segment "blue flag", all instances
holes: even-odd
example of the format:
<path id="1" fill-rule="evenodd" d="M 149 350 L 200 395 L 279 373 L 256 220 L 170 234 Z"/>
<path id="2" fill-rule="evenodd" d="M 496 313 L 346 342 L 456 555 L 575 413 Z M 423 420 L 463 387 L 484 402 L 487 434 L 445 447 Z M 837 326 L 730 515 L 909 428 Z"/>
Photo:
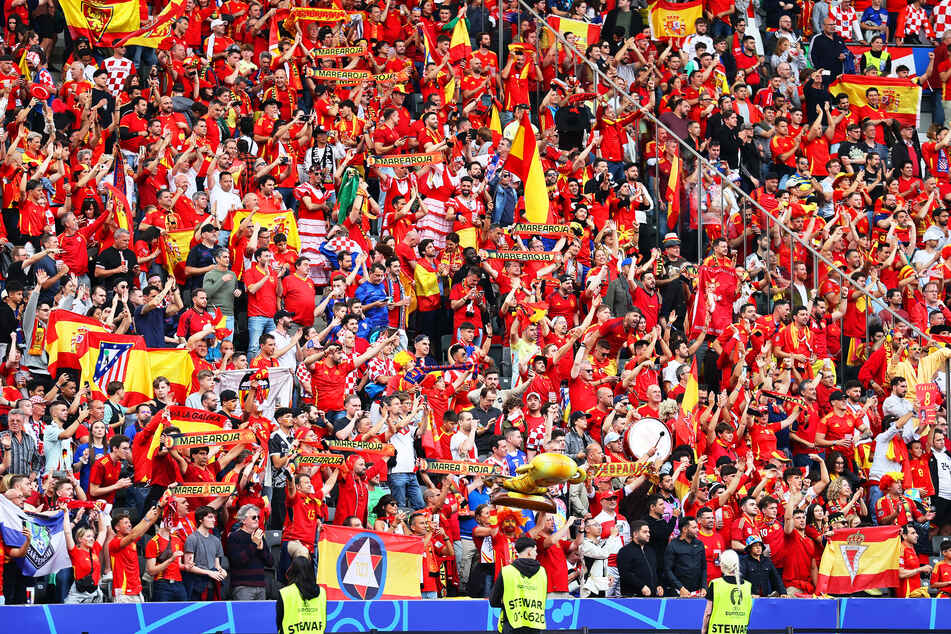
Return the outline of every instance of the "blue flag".
<path id="1" fill-rule="evenodd" d="M 40 577 L 57 572 L 72 565 L 67 549 L 63 521 L 63 510 L 49 516 L 25 512 L 4 496 L 0 496 L 0 535 L 7 546 L 17 548 L 26 541 L 22 531 L 26 526 L 31 534 L 31 543 L 24 557 L 14 559 L 23 574 L 29 577 Z"/>

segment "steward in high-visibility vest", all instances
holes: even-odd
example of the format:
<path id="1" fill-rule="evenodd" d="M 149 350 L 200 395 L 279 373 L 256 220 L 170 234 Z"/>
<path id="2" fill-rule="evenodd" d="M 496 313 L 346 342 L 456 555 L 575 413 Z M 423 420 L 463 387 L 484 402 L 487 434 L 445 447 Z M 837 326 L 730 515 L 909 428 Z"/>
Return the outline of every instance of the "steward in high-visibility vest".
<path id="1" fill-rule="evenodd" d="M 280 634 L 324 634 L 327 624 L 327 593 L 316 582 L 311 559 L 304 557 L 295 557 L 287 573 L 290 584 L 281 589 L 276 606 L 277 627 Z"/>
<path id="2" fill-rule="evenodd" d="M 707 591 L 707 607 L 704 615 L 703 634 L 747 634 L 752 608 L 752 585 L 746 581 L 736 582 L 739 577 L 739 559 L 736 551 L 728 550 L 720 555 L 720 566 L 724 576 L 711 582 Z"/>
<path id="3" fill-rule="evenodd" d="M 546 630 L 545 610 L 547 598 L 547 574 L 537 560 L 537 546 L 532 538 L 523 535 L 514 544 L 518 558 L 509 565 L 503 567 L 493 587 L 490 597 L 490 606 L 501 608 L 498 631 L 503 634 L 532 634 Z"/>

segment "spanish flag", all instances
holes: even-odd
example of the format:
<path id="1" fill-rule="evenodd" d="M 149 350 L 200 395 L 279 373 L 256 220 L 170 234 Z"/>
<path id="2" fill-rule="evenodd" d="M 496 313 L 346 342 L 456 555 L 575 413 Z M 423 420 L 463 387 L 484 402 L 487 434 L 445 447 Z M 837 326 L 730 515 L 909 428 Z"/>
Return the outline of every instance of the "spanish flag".
<path id="1" fill-rule="evenodd" d="M 848 96 L 852 107 L 860 109 L 868 105 L 865 91 L 872 87 L 877 88 L 881 96 L 881 104 L 888 118 L 893 118 L 901 124 L 920 126 L 920 110 L 922 87 L 911 80 L 894 77 L 851 75 L 842 75 L 832 82 L 829 88 L 833 95 L 843 93 Z"/>
<path id="2" fill-rule="evenodd" d="M 870 588 L 897 587 L 899 580 L 899 560 L 901 551 L 900 526 L 878 526 L 836 530 L 828 541 L 822 556 L 816 590 L 816 594 L 849 594 Z"/>
<path id="3" fill-rule="evenodd" d="M 421 597 L 420 586 L 424 572 L 422 568 L 424 546 L 422 538 L 414 536 L 404 536 L 356 528 L 324 524 L 321 529 L 318 544 L 318 562 L 317 581 L 326 589 L 328 600 L 398 600 L 417 599 Z"/>
<path id="4" fill-rule="evenodd" d="M 563 35 L 574 34 L 575 38 L 574 44 L 580 51 L 585 51 L 588 45 L 599 41 L 601 34 L 601 25 L 592 24 L 579 20 L 556 16 L 548 16 L 545 21 L 553 30 Z M 543 29 L 540 38 L 540 49 L 545 50 L 550 48 L 554 37 L 548 29 Z"/>
<path id="5" fill-rule="evenodd" d="M 667 226 L 669 231 L 677 232 L 680 213 L 681 201 L 681 179 L 682 161 L 679 156 L 675 155 L 671 163 L 671 167 L 669 177 L 666 186 L 666 197 L 668 202 L 667 219 Z"/>
<path id="6" fill-rule="evenodd" d="M 82 381 L 90 385 L 93 398 L 104 400 L 107 396 L 106 391 L 109 384 L 117 381 L 123 383 L 125 390 L 123 405 L 132 406 L 149 400 L 152 396 L 152 378 L 149 370 L 148 351 L 142 336 L 121 335 L 104 332 L 91 332 L 83 340 L 77 351 L 80 363 Z"/>
<path id="7" fill-rule="evenodd" d="M 548 192 L 534 134 L 528 112 L 523 110 L 520 124 L 504 167 L 520 178 L 524 187 L 524 218 L 526 222 L 542 224 L 548 222 L 549 208 L 549 201 Z"/>
<path id="8" fill-rule="evenodd" d="M 652 39 L 658 40 L 662 39 L 683 38 L 696 32 L 695 27 L 696 20 L 703 16 L 703 3 L 699 0 L 693 0 L 689 2 L 681 3 L 668 0 L 656 0 L 648 5 L 650 30 Z"/>
<path id="9" fill-rule="evenodd" d="M 102 185 L 106 191 L 106 212 L 111 214 L 117 227 L 131 232 L 134 226 L 132 209 L 125 194 L 113 184 L 103 182 Z M 119 158 L 117 162 L 122 162 Z M 124 182 L 124 172 L 122 176 Z"/>
<path id="10" fill-rule="evenodd" d="M 296 219 L 292 210 L 284 210 L 276 212 L 265 212 L 257 211 L 254 215 L 254 222 L 274 233 L 281 233 L 286 236 L 288 245 L 299 252 L 301 245 Z M 232 236 L 238 231 L 241 222 L 253 212 L 249 210 L 234 211 L 233 229 Z"/>
<path id="11" fill-rule="evenodd" d="M 160 238 L 160 245 L 165 257 L 165 269 L 170 275 L 174 275 L 179 284 L 184 284 L 185 278 L 185 263 L 191 248 L 192 241 L 194 237 L 195 228 L 174 231 L 169 231 Z"/>
<path id="12" fill-rule="evenodd" d="M 471 42 L 465 18 L 457 18 L 452 30 L 449 54 L 451 63 L 455 63 L 468 58 L 472 54 Z"/>
<path id="13" fill-rule="evenodd" d="M 171 0 L 150 23 L 138 29 L 127 35 L 120 40 L 120 45 L 135 45 L 156 48 L 171 34 L 172 24 L 184 14 L 186 0 Z"/>
<path id="14" fill-rule="evenodd" d="M 72 38 L 87 37 L 93 46 L 113 46 L 116 41 L 126 37 L 140 29 L 143 14 L 147 15 L 146 3 L 135 0 L 62 0 L 61 4 Z"/>
<path id="15" fill-rule="evenodd" d="M 107 332 L 105 327 L 96 319 L 65 310 L 57 309 L 51 312 L 48 322 L 45 337 L 45 346 L 48 354 L 50 375 L 55 376 L 60 368 L 68 368 L 77 370 L 81 367 L 77 350 L 90 332 L 103 333 Z"/>
<path id="16" fill-rule="evenodd" d="M 683 397 L 681 402 L 680 411 L 674 425 L 676 445 L 686 444 L 696 449 L 696 416 L 695 411 L 699 402 L 699 390 L 697 361 L 694 357 L 691 366 L 690 373 Z"/>
<path id="17" fill-rule="evenodd" d="M 177 401 L 184 402 L 187 396 L 191 391 L 192 380 L 194 373 L 194 362 L 188 350 L 182 349 L 148 349 L 148 366 L 153 380 L 161 376 L 167 379 L 171 385 L 171 391 Z"/>

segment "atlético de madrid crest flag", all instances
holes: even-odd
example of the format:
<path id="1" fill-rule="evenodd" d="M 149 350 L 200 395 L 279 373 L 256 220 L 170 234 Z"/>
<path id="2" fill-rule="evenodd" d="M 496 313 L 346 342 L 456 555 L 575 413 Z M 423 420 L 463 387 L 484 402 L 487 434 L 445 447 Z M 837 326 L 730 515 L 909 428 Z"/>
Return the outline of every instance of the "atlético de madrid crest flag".
<path id="1" fill-rule="evenodd" d="M 828 541 L 821 560 L 816 592 L 820 594 L 849 594 L 869 588 L 896 587 L 899 579 L 900 529 L 897 525 L 836 530 Z"/>
<path id="2" fill-rule="evenodd" d="M 420 585 L 422 579 L 423 541 L 420 537 L 396 535 L 357 528 L 324 524 L 321 529 L 318 544 L 318 568 L 317 581 L 326 589 L 328 600 L 396 600 L 421 598 Z"/>

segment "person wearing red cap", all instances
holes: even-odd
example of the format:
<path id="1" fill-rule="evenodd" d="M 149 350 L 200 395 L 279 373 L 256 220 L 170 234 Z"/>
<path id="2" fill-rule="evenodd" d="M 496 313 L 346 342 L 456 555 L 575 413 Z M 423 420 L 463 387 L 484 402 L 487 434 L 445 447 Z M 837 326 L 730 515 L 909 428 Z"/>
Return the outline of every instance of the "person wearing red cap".
<path id="1" fill-rule="evenodd" d="M 925 520 L 930 522 L 936 516 L 932 510 L 925 513 L 920 510 L 915 502 L 902 493 L 902 480 L 904 476 L 900 473 L 896 472 L 883 475 L 879 481 L 878 485 L 884 496 L 875 503 L 875 517 L 878 525 L 891 525 L 904 526 L 913 521 L 918 522 Z"/>

